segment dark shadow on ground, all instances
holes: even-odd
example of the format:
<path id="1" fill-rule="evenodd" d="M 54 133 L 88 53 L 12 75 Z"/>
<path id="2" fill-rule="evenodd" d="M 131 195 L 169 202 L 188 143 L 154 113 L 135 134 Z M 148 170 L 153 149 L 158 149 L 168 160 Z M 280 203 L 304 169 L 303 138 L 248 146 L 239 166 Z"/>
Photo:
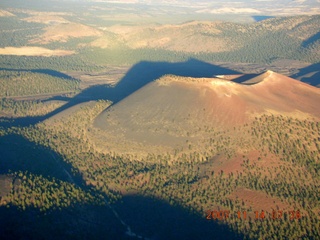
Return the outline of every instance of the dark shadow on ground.
<path id="1" fill-rule="evenodd" d="M 107 85 L 98 85 L 87 88 L 77 95 L 69 100 L 65 105 L 44 116 L 38 117 L 31 117 L 15 118 L 11 123 L 0 122 L 0 126 L 27 126 L 31 124 L 35 124 L 45 120 L 77 104 L 93 100 L 99 100 L 99 99 L 112 101 L 114 104 L 120 101 L 147 84 L 165 75 L 170 74 L 181 76 L 194 77 L 212 77 L 215 75 L 239 74 L 239 72 L 194 59 L 189 59 L 188 61 L 175 63 L 163 62 L 150 62 L 142 61 L 133 66 L 114 88 Z M 11 120 L 13 119 L 0 118 L 0 120 Z"/>
<path id="2" fill-rule="evenodd" d="M 132 239 L 130 240 L 141 239 L 165 240 L 178 239 L 190 240 L 199 239 L 243 239 L 243 235 L 238 234 L 231 230 L 227 226 L 188 212 L 184 209 L 180 207 L 170 205 L 163 201 L 139 196 L 129 196 L 123 198 L 123 203 L 119 203 L 115 205 L 116 210 L 119 214 L 120 218 L 130 227 L 133 233 L 143 238 L 133 236 L 129 237 L 126 233 L 127 229 L 115 216 L 111 209 L 107 206 L 85 205 L 76 204 L 60 210 L 49 210 L 45 213 L 40 212 L 39 209 L 29 207 L 24 211 L 18 209 L 12 205 L 8 208 L 4 206 L 0 207 L 0 238 L 3 239 Z"/>
<path id="3" fill-rule="evenodd" d="M 11 204 L 9 208 L 0 205 L 0 239 L 139 239 L 135 237 L 129 237 L 126 233 L 127 229 L 108 206 L 99 206 L 93 203 L 89 205 L 82 205 L 76 203 L 60 210 L 49 209 L 46 213 L 32 207 L 28 207 L 23 211 Z M 180 206 L 169 205 L 166 201 L 142 196 L 125 196 L 122 200 L 113 205 L 122 220 L 131 228 L 132 232 L 140 236 L 150 239 L 242 239 L 244 237 L 231 230 L 227 225 L 207 220 L 199 214 L 191 213 Z M 60 180 L 70 182 L 63 169 L 64 168 L 71 174 L 71 167 L 61 159 L 55 160 L 52 154 L 59 157 L 56 153 L 51 150 L 35 144 L 16 134 L 0 137 L 0 175 L 9 173 L 9 169 L 13 172 L 21 171 L 43 176 L 49 179 L 53 177 Z M 98 190 L 80 183 L 83 179 L 79 176 L 73 177 L 79 187 L 92 193 L 102 194 L 107 199 L 106 195 Z"/>
<path id="4" fill-rule="evenodd" d="M 200 61 L 196 59 L 190 59 L 185 62 L 174 63 L 162 62 L 141 62 L 135 65 L 129 70 L 125 76 L 115 87 L 110 95 L 110 100 L 115 103 L 123 99 L 145 85 L 165 75 L 170 74 L 181 76 L 200 78 L 201 77 L 212 77 L 216 75 L 238 74 L 238 72 L 225 68 L 204 62 Z"/>
<path id="5" fill-rule="evenodd" d="M 12 187 L 9 186 L 9 192 L 3 188 L 3 179 L 11 172 L 27 172 L 38 176 L 42 176 L 50 181 L 54 178 L 65 182 L 74 183 L 85 191 L 89 191 L 93 195 L 99 191 L 89 186 L 86 186 L 82 177 L 74 172 L 71 181 L 65 170 L 71 175 L 71 166 L 67 163 L 56 153 L 49 149 L 29 141 L 17 134 L 11 134 L 0 137 L 0 178 L 2 178 L 2 185 L 0 185 L 0 239 L 128 239 L 125 234 L 125 228 L 117 218 L 109 207 L 98 205 L 94 203 L 84 205 L 76 202 L 68 207 L 61 207 L 59 210 L 52 208 L 43 213 L 39 209 L 29 206 L 25 210 L 19 209 L 13 204 L 3 206 L 2 197 L 9 193 Z M 15 197 L 23 198 L 22 194 L 14 194 Z M 31 191 L 37 191 L 36 185 Z M 68 197 L 67 193 L 64 197 Z M 49 193 L 54 195 L 54 192 Z M 50 192 L 52 190 L 46 189 Z"/>
<path id="6" fill-rule="evenodd" d="M 239 83 L 242 84 L 246 84 L 245 82 L 251 79 L 260 75 L 261 74 L 246 74 L 242 76 L 233 80 L 233 82 Z"/>
<path id="7" fill-rule="evenodd" d="M 14 206 L 8 208 L 4 206 L 0 207 L 0 239 L 12 240 L 21 239 L 45 239 L 49 240 L 66 239 L 130 239 L 125 236 L 125 228 L 120 222 L 116 220 L 112 211 L 107 206 L 80 205 L 61 209 L 63 210 L 50 210 L 45 213 L 40 212 L 39 209 L 35 209 L 30 207 L 23 211 Z"/>
<path id="8" fill-rule="evenodd" d="M 13 127 L 19 127 L 17 126 L 23 127 L 27 126 L 34 125 L 41 122 L 41 121 L 45 120 L 45 117 L 43 116 L 37 116 L 35 117 L 20 117 L 16 118 L 0 117 L 0 127 L 8 128 Z"/>
<path id="9" fill-rule="evenodd" d="M 297 79 L 310 85 L 320 87 L 320 63 L 316 63 L 304 68 L 300 69 L 299 72 L 289 77 L 296 79 Z"/>
<path id="10" fill-rule="evenodd" d="M 116 103 L 122 100 L 137 90 L 149 83 L 167 74 L 190 77 L 213 77 L 214 75 L 229 74 L 237 74 L 238 72 L 225 68 L 204 62 L 195 59 L 191 59 L 185 62 L 172 63 L 164 62 L 145 62 L 147 61 L 140 62 L 133 66 L 119 82 L 116 86 L 112 87 L 107 85 L 98 85 L 87 88 L 70 100 L 69 104 L 74 105 L 83 102 L 102 99 L 111 101 Z"/>
<path id="11" fill-rule="evenodd" d="M 44 99 L 43 102 L 56 101 L 65 101 L 67 102 L 71 100 L 72 98 L 60 95 L 61 96 L 54 96 L 50 98 Z"/>
<path id="12" fill-rule="evenodd" d="M 119 203 L 115 205 L 116 210 L 123 219 L 132 229 L 132 231 L 140 234 L 151 239 L 191 239 L 189 240 L 198 239 L 243 239 L 243 235 L 238 234 L 231 230 L 227 225 L 219 224 L 213 220 L 208 220 L 199 214 L 191 213 L 185 209 L 179 206 L 173 206 L 162 200 L 133 195 L 131 196 L 123 196 L 123 203 Z"/>
<path id="13" fill-rule="evenodd" d="M 0 68 L 0 71 L 6 70 L 4 71 L 21 72 L 27 72 L 38 73 L 50 75 L 50 76 L 62 78 L 70 80 L 76 80 L 76 79 L 68 75 L 58 71 L 49 69 L 16 69 L 4 68 Z"/>
<path id="14" fill-rule="evenodd" d="M 63 181 L 70 182 L 70 180 L 68 176 L 63 169 L 67 170 L 70 174 L 72 166 L 65 162 L 58 154 L 53 151 L 49 149 L 31 142 L 19 135 L 14 134 L 10 134 L 5 136 L 0 137 L 0 174 L 7 174 L 9 171 L 14 172 L 23 171 L 23 172 L 27 171 L 34 174 L 58 179 Z M 73 176 L 74 180 L 81 186 L 85 185 L 80 175 L 75 175 L 77 176 Z"/>
<path id="15" fill-rule="evenodd" d="M 320 40 L 320 32 L 319 32 L 315 34 L 306 40 L 304 41 L 303 42 L 301 46 L 305 48 L 309 47 L 310 46 L 317 41 Z"/>

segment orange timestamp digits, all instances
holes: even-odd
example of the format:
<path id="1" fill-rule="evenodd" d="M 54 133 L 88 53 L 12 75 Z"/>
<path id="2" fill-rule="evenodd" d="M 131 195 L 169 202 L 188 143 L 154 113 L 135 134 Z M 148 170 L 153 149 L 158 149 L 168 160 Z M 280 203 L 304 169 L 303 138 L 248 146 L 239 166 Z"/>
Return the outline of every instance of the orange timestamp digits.
<path id="1" fill-rule="evenodd" d="M 206 214 L 206 219 L 209 220 L 213 220 L 220 219 L 218 220 L 227 219 L 229 218 L 230 211 L 222 211 L 218 210 L 220 211 L 207 211 Z"/>
<path id="2" fill-rule="evenodd" d="M 301 214 L 300 211 L 289 211 L 289 218 L 290 220 L 299 219 L 301 218 Z"/>
<path id="3" fill-rule="evenodd" d="M 280 211 L 273 211 L 272 214 L 272 219 L 282 219 L 284 214 L 287 214 L 289 219 L 292 220 L 296 219 L 300 219 L 302 217 L 300 211 L 298 210 L 296 211 L 290 211 L 286 212 Z"/>

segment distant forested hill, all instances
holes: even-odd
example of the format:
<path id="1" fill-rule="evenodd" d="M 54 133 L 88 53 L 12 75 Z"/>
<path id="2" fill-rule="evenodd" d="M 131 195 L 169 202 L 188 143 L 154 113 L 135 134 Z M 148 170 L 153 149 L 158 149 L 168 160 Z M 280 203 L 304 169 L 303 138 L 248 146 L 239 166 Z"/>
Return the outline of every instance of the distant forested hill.
<path id="1" fill-rule="evenodd" d="M 68 79 L 57 77 L 42 73 L 37 73 L 29 71 L 16 71 L 0 70 L 0 97 L 25 96 L 45 94 L 65 92 L 69 92 L 78 90 L 79 86 L 79 82 L 74 79 Z"/>
<path id="2" fill-rule="evenodd" d="M 58 56 L 44 57 L 37 53 L 33 56 L 15 56 L 9 55 L 4 51 L 0 53 L 0 67 L 7 68 L 14 66 L 21 69 L 46 68 L 65 71 L 94 71 L 103 69 L 107 65 L 113 64 L 120 65 L 133 64 L 144 60 L 151 61 L 184 61 L 190 58 L 194 58 L 205 61 L 214 62 L 271 63 L 278 60 L 288 59 L 316 63 L 320 61 L 320 41 L 319 37 L 320 15 L 281 17 L 270 18 L 259 22 L 245 24 L 241 23 L 216 21 L 191 21 L 180 24 L 175 24 L 133 23 L 129 25 L 105 21 L 101 11 L 94 14 L 90 11 L 80 19 L 77 15 L 60 14 L 53 12 L 47 15 L 42 12 L 13 12 L 15 16 L 1 18 L 2 25 L 0 27 L 0 47 L 6 47 L 37 46 L 52 50 L 62 49 L 76 53 L 69 56 Z"/>
<path id="3" fill-rule="evenodd" d="M 84 56 L 90 56 L 90 60 L 94 60 L 101 63 L 106 63 L 113 60 L 119 61 L 119 56 L 123 57 L 122 61 L 126 62 L 132 60 L 132 56 L 139 58 L 163 58 L 163 55 L 167 56 L 168 61 L 178 57 L 183 58 L 187 55 L 208 61 L 245 62 L 269 63 L 278 59 L 293 59 L 311 62 L 316 62 L 320 61 L 320 56 L 319 52 L 320 44 L 319 35 L 320 15 L 312 16 L 301 16 L 274 18 L 268 19 L 260 22 L 247 24 L 240 24 L 228 22 L 190 22 L 178 25 L 163 25 L 159 26 L 134 28 L 129 31 L 127 26 L 113 26 L 106 29 L 106 34 L 90 44 L 95 48 L 84 51 Z"/>

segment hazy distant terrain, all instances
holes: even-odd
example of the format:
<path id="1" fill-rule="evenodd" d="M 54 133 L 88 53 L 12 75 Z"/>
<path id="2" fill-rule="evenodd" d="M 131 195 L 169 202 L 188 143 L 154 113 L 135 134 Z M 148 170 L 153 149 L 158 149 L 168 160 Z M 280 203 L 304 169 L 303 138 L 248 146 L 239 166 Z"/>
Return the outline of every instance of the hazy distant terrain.
<path id="1" fill-rule="evenodd" d="M 320 107 L 320 4 L 318 0 L 213 1 L 95 0 L 57 0 L 39 1 L 3 0 L 0 6 L 0 239 L 245 239 L 320 239 Z"/>
<path id="2" fill-rule="evenodd" d="M 206 0 L 200 1 L 195 1 L 191 0 L 187 1 L 182 0 L 166 1 L 158 1 L 130 0 L 126 1 L 118 0 L 99 0 L 95 1 L 85 0 L 64 0 L 58 1 L 52 0 L 48 0 L 39 5 L 36 0 L 32 0 L 25 3 L 18 0 L 9 1 L 4 0 L 2 6 L 6 7 L 25 8 L 48 11 L 48 9 L 56 11 L 64 11 L 68 8 L 75 12 L 79 12 L 79 10 L 84 10 L 101 14 L 104 14 L 104 18 L 114 22 L 130 21 L 139 22 L 154 20 L 165 22 L 170 22 L 178 20 L 189 20 L 193 18 L 196 20 L 204 19 L 208 20 L 217 19 L 226 19 L 236 21 L 245 21 L 260 20 L 265 17 L 276 16 L 314 14 L 319 14 L 320 9 L 318 0 L 287 0 L 281 1 L 271 0 L 261 1 L 249 0 L 241 1 L 227 0 L 214 2 Z M 130 15 L 130 19 L 125 17 Z"/>
<path id="3" fill-rule="evenodd" d="M 258 22 L 250 21 L 239 23 L 242 16 L 235 13 L 233 21 L 217 21 L 213 18 L 200 18 L 187 15 L 190 20 L 183 20 L 177 15 L 172 13 L 174 23 L 160 21 L 152 14 L 148 15 L 149 8 L 156 7 L 148 4 L 143 7 L 127 4 L 96 4 L 84 9 L 87 3 L 75 5 L 73 10 L 67 3 L 63 10 L 61 4 L 47 10 L 15 8 L 6 8 L 3 12 L 1 19 L 1 30 L 2 34 L 0 47 L 1 67 L 10 68 L 12 61 L 19 62 L 18 66 L 26 68 L 41 64 L 51 69 L 67 71 L 73 70 L 92 71 L 101 70 L 109 65 L 129 65 L 143 60 L 180 61 L 186 60 L 191 57 L 210 62 L 221 62 L 272 63 L 276 61 L 292 59 L 310 63 L 317 63 L 319 59 L 319 38 L 318 29 L 320 17 L 311 13 L 285 17 L 272 17 Z M 23 57 L 8 57 L 9 55 L 24 56 L 35 56 L 28 61 Z M 137 10 L 138 19 L 131 15 Z M 59 58 L 42 58 L 51 56 Z M 215 13 L 210 16 L 221 16 Z M 169 16 L 164 12 L 163 17 Z M 117 19 L 121 15 L 123 19 Z M 115 14 L 116 18 L 111 15 Z"/>

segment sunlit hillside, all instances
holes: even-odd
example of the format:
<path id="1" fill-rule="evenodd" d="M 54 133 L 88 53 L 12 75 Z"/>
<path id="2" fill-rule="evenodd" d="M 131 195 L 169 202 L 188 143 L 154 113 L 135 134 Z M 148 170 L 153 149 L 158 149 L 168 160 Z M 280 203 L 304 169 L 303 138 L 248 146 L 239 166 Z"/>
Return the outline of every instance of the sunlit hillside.
<path id="1" fill-rule="evenodd" d="M 317 0 L 299 1 L 236 1 L 226 0 L 222 1 L 86 0 L 41 1 L 2 0 L 0 7 L 0 239 L 245 239 L 320 239 L 320 33 L 320 7 Z"/>

